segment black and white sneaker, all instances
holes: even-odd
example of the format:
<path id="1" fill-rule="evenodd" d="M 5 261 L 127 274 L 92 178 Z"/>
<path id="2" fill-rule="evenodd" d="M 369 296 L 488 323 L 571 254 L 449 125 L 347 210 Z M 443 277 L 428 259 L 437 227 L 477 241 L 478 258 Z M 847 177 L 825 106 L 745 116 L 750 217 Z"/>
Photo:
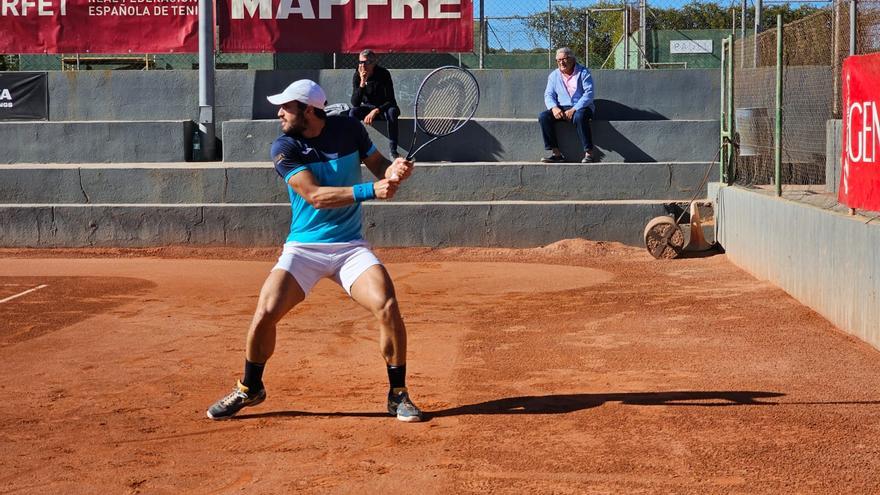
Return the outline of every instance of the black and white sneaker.
<path id="1" fill-rule="evenodd" d="M 541 158 L 541 162 L 546 163 L 561 163 L 565 162 L 565 157 L 561 154 L 551 154 L 551 155 Z"/>
<path id="2" fill-rule="evenodd" d="M 391 391 L 388 396 L 388 401 L 387 405 L 389 414 L 396 416 L 399 421 L 408 422 L 420 422 L 423 418 L 423 412 L 411 401 L 406 388 L 396 388 Z"/>
<path id="3" fill-rule="evenodd" d="M 243 408 L 257 405 L 263 402 L 266 398 L 266 392 L 264 388 L 258 392 L 251 392 L 245 385 L 238 381 L 233 391 L 218 401 L 209 408 L 206 413 L 208 418 L 215 420 L 219 420 L 228 419 L 232 417 Z"/>

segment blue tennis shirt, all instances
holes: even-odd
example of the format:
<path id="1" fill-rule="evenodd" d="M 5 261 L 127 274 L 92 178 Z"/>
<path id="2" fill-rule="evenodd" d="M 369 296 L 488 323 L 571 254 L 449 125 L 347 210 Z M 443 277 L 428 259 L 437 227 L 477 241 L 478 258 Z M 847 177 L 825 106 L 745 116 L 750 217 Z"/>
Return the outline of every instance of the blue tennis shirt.
<path id="1" fill-rule="evenodd" d="M 291 204 L 292 218 L 287 242 L 318 243 L 348 242 L 362 239 L 362 222 L 361 207 L 358 202 L 345 207 L 316 209 L 295 192 L 288 182 L 292 176 L 306 170 L 311 172 L 320 186 L 335 187 L 350 187 L 361 182 L 361 162 L 376 150 L 361 122 L 346 116 L 328 116 L 321 134 L 313 138 L 283 134 L 274 141 L 270 152 L 276 171 L 287 184 Z"/>

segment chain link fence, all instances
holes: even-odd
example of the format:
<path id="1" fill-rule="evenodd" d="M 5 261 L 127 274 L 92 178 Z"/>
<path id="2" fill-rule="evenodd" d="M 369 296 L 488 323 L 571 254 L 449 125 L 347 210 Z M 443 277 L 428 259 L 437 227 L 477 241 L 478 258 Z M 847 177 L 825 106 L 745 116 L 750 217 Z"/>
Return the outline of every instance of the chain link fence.
<path id="1" fill-rule="evenodd" d="M 837 0 L 833 2 L 815 3 L 800 8 L 802 13 L 813 12 L 796 20 L 785 20 L 794 17 L 792 9 L 779 9 L 776 13 L 783 16 L 782 53 L 777 53 L 779 34 L 776 16 L 764 16 L 764 31 L 755 35 L 754 30 L 734 42 L 733 101 L 735 126 L 738 142 L 728 179 L 737 185 L 760 186 L 776 184 L 777 97 L 781 98 L 778 144 L 781 149 L 779 181 L 781 187 L 790 190 L 806 190 L 805 186 L 826 184 L 826 158 L 837 159 L 826 155 L 826 129 L 828 120 L 841 118 L 841 67 L 844 58 L 852 53 L 861 54 L 880 52 L 880 0 L 862 0 L 855 2 Z M 850 15 L 853 3 L 855 7 L 855 37 L 851 37 Z M 781 64 L 781 85 L 777 91 L 777 64 Z"/>
<path id="2" fill-rule="evenodd" d="M 392 68 L 430 68 L 448 64 L 476 68 L 521 68 L 544 69 L 554 68 L 553 51 L 560 46 L 568 46 L 592 68 L 614 69 L 720 67 L 720 39 L 726 35 L 736 13 L 735 4 L 677 0 L 658 0 L 652 3 L 636 0 L 474 0 L 474 50 L 468 53 L 383 53 L 383 65 Z M 79 70 L 102 69 L 158 70 L 192 70 L 198 67 L 197 54 L 124 54 L 0 55 L 0 70 Z M 354 54 L 328 53 L 262 53 L 246 54 L 217 52 L 215 58 L 216 69 L 317 69 L 354 67 L 356 58 Z M 698 50 L 679 52 L 671 48 L 673 41 L 710 40 L 708 51 L 705 44 Z"/>

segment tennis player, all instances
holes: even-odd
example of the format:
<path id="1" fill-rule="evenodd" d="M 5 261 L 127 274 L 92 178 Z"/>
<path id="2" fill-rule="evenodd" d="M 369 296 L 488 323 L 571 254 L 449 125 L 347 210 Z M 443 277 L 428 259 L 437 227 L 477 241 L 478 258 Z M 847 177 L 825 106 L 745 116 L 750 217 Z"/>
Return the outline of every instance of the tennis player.
<path id="1" fill-rule="evenodd" d="M 405 382 L 407 337 L 390 276 L 362 237 L 361 202 L 392 199 L 401 182 L 411 175 L 414 164 L 400 157 L 391 162 L 379 153 L 358 121 L 347 116 L 327 116 L 324 111 L 326 96 L 321 87 L 311 80 L 297 80 L 282 92 L 268 97 L 269 102 L 280 107 L 278 113 L 283 134 L 274 141 L 270 151 L 276 171 L 288 185 L 292 211 L 291 227 L 282 254 L 263 285 L 247 336 L 244 374 L 232 391 L 207 410 L 207 417 L 217 420 L 230 418 L 243 408 L 256 405 L 266 400 L 266 392 L 262 379 L 264 368 L 275 347 L 277 322 L 300 302 L 321 278 L 331 278 L 357 302 L 372 313 L 378 322 L 380 350 L 385 360 L 390 385 L 387 400 L 387 411 L 402 422 L 422 421 L 423 414 L 410 399 Z M 374 182 L 361 182 L 361 162 L 379 179 Z"/>

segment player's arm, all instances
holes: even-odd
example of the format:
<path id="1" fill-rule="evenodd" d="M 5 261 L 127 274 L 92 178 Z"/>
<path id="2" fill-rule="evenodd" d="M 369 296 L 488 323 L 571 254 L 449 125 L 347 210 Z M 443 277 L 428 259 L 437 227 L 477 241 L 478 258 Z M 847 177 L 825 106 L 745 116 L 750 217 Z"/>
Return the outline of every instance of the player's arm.
<path id="1" fill-rule="evenodd" d="M 336 208 L 343 207 L 371 199 L 391 199 L 396 192 L 399 182 L 385 179 L 372 183 L 357 184 L 352 187 L 331 187 L 319 185 L 310 171 L 303 170 L 291 176 L 288 182 L 295 192 L 316 209 Z"/>
<path id="2" fill-rule="evenodd" d="M 363 160 L 364 165 L 379 179 L 385 179 L 401 181 L 406 180 L 412 173 L 414 167 L 414 163 L 402 157 L 397 158 L 392 163 L 377 150 L 372 153 Z"/>

